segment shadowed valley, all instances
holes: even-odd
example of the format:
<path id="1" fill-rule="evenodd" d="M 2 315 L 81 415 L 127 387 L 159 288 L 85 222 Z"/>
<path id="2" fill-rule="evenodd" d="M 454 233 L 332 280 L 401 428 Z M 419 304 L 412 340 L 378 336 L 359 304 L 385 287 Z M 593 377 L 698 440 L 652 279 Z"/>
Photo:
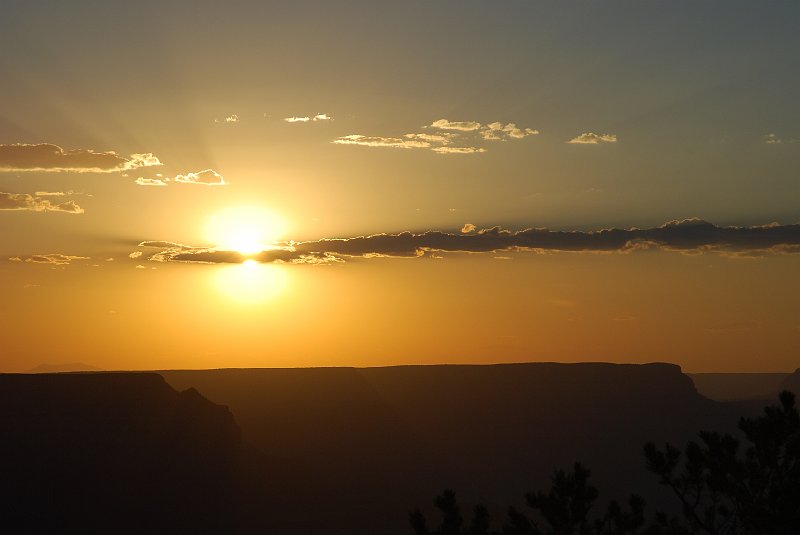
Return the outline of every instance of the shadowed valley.
<path id="1" fill-rule="evenodd" d="M 518 504 L 527 490 L 546 487 L 553 470 L 580 461 L 592 468 L 594 481 L 607 498 L 623 499 L 636 490 L 657 504 L 668 504 L 666 493 L 646 471 L 641 452 L 645 441 L 683 443 L 702 429 L 734 432 L 738 416 L 759 412 L 763 402 L 719 403 L 698 394 L 691 379 L 671 364 L 627 365 L 546 363 L 484 366 L 413 366 L 378 368 L 244 369 L 142 373 L 0 375 L 0 460 L 4 476 L 2 486 L 3 517 L 18 533 L 91 529 L 121 532 L 218 532 L 307 534 L 409 534 L 408 512 L 445 488 L 457 488 L 463 504 L 482 502 L 498 512 L 507 504 Z"/>

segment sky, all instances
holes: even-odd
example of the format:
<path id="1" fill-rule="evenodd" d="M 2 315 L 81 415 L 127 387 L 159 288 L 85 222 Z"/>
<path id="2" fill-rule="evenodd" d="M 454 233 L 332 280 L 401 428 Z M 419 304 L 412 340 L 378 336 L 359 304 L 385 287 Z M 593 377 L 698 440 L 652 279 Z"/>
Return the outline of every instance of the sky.
<path id="1" fill-rule="evenodd" d="M 24 371 L 40 364 L 83 362 L 104 369 L 332 366 L 549 361 L 674 362 L 690 372 L 794 371 L 800 362 L 800 110 L 800 5 L 793 1 L 551 1 L 537 0 L 271 1 L 109 1 L 41 2 L 3 0 L 0 23 L 0 332 L 4 341 L 0 371 Z"/>

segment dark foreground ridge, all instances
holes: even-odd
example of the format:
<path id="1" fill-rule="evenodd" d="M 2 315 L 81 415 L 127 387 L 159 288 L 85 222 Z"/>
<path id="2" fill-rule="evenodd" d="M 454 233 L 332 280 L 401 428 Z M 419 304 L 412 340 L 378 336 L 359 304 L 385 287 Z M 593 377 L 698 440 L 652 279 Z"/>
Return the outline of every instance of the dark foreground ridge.
<path id="1" fill-rule="evenodd" d="M 675 365 L 535 364 L 483 366 L 413 366 L 378 368 L 265 369 L 76 374 L 0 375 L 0 513 L 5 533 L 107 532 L 115 533 L 258 533 L 310 535 L 409 535 L 408 512 L 445 488 L 458 488 L 461 504 L 484 503 L 494 513 L 519 502 L 527 490 L 546 487 L 554 469 L 580 461 L 593 468 L 593 480 L 608 498 L 625 499 L 633 490 L 657 500 L 668 497 L 647 472 L 640 450 L 646 441 L 684 443 L 702 429 L 733 431 L 746 406 L 714 402 L 698 394 L 691 380 Z"/>
<path id="2" fill-rule="evenodd" d="M 0 375 L 0 533 L 222 533 L 233 518 L 230 494 L 242 448 L 240 433 L 229 411 L 204 399 L 196 390 L 175 391 L 156 373 L 94 373 L 90 374 Z"/>
<path id="3" fill-rule="evenodd" d="M 230 406 L 247 440 L 266 455 L 297 467 L 297 477 L 304 481 L 299 502 L 314 503 L 313 510 L 283 511 L 300 519 L 303 534 L 408 534 L 407 511 L 447 488 L 456 488 L 464 505 L 480 502 L 491 508 L 515 503 L 528 489 L 546 487 L 553 470 L 580 460 L 593 468 L 593 478 L 609 498 L 625 499 L 632 490 L 668 498 L 646 470 L 640 449 L 646 441 L 683 443 L 702 429 L 734 430 L 742 409 L 702 398 L 678 366 L 667 364 L 634 365 L 538 363 L 482 366 L 407 366 L 379 368 L 264 369 L 161 372 L 175 388 L 195 387 L 213 401 Z"/>

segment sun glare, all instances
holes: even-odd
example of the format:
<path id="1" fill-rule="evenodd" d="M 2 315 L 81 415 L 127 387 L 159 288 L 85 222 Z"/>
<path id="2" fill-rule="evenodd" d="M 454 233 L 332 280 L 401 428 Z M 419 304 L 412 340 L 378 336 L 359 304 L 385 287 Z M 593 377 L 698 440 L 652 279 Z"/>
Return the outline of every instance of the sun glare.
<path id="1" fill-rule="evenodd" d="M 260 252 L 281 238 L 285 231 L 285 226 L 279 217 L 265 209 L 257 207 L 237 207 L 220 212 L 211 217 L 207 226 L 207 234 L 210 241 L 218 248 L 235 251 L 248 255 Z"/>
<path id="2" fill-rule="evenodd" d="M 247 305 L 253 305 L 269 301 L 282 293 L 288 282 L 288 273 L 281 265 L 263 264 L 253 260 L 248 260 L 243 263 L 219 267 L 214 275 L 216 288 L 221 294 L 233 301 Z"/>

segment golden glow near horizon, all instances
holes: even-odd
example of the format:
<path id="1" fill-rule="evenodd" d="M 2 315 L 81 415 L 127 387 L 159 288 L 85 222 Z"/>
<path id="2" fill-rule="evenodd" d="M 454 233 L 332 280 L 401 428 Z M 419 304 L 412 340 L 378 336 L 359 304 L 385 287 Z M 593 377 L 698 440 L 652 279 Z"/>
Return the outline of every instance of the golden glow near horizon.
<path id="1" fill-rule="evenodd" d="M 206 234 L 215 247 L 222 249 L 236 251 L 246 255 L 254 254 L 263 250 L 283 237 L 286 231 L 286 225 L 277 215 L 263 208 L 254 206 L 245 206 L 226 209 L 215 214 L 209 219 L 206 229 Z"/>

